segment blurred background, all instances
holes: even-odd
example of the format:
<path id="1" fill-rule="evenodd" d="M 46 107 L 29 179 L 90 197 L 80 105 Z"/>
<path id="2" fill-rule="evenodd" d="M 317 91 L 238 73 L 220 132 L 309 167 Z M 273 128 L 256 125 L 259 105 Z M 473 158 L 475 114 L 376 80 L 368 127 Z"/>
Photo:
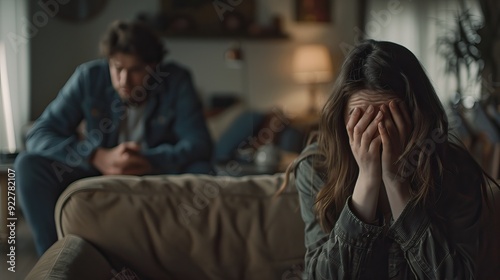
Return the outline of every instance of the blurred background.
<path id="1" fill-rule="evenodd" d="M 455 124 L 458 135 L 470 145 L 483 141 L 498 142 L 499 80 L 499 4 L 493 0 L 442 0 L 438 1 L 384 0 L 355 0 L 351 1 L 329 0 L 215 0 L 211 1 L 145 0 L 139 2 L 131 0 L 0 0 L 0 97 L 0 149 L 7 152 L 23 150 L 23 137 L 27 126 L 41 114 L 79 64 L 99 57 L 97 46 L 102 33 L 113 20 L 143 20 L 161 34 L 169 51 L 168 60 L 173 60 L 188 67 L 192 72 L 197 90 L 207 109 L 207 116 L 213 116 L 211 109 L 227 106 L 237 100 L 246 110 L 267 111 L 277 109 L 291 119 L 314 120 L 329 92 L 345 56 L 352 46 L 364 38 L 394 41 L 405 46 L 414 52 L 428 72 L 442 101 L 450 110 L 451 124 Z"/>
<path id="2" fill-rule="evenodd" d="M 304 133 L 312 131 L 318 122 L 318 114 L 330 91 L 343 60 L 353 45 L 365 38 L 394 41 L 407 47 L 417 56 L 428 73 L 449 116 L 449 124 L 452 131 L 466 146 L 492 177 L 500 178 L 500 4 L 493 0 L 223 0 L 0 0 L 0 156 L 5 157 L 23 150 L 26 130 L 56 96 L 61 88 L 79 64 L 99 57 L 98 44 L 102 34 L 113 20 L 141 20 L 156 30 L 162 37 L 169 52 L 165 60 L 174 60 L 190 69 L 199 95 L 203 101 L 212 136 L 217 140 L 241 112 L 280 113 L 285 123 Z M 35 258 L 25 260 L 25 271 L 29 270 Z M 0 164 L 0 173 L 4 174 L 10 164 Z M 225 117 L 220 117 L 222 111 L 226 111 Z M 295 153 L 302 147 L 293 147 Z"/>

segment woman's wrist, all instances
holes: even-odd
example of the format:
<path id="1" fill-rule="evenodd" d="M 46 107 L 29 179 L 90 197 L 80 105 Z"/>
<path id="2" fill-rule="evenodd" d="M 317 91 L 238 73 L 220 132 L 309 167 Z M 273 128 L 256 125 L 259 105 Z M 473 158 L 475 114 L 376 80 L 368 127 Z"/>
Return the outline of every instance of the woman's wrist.
<path id="1" fill-rule="evenodd" d="M 352 209 L 359 219 L 367 223 L 372 223 L 376 218 L 378 200 L 379 192 L 381 185 L 382 180 L 378 180 L 372 176 L 366 175 L 360 173 L 356 182 L 352 196 L 351 203 Z"/>
<path id="2" fill-rule="evenodd" d="M 384 183 L 385 188 L 389 202 L 392 214 L 394 220 L 397 220 L 410 200 L 411 199 L 410 188 L 410 184 L 407 182 L 395 181 L 397 182 L 392 182 Z"/>
<path id="3" fill-rule="evenodd" d="M 380 173 L 381 172 L 369 172 L 360 170 L 357 180 L 356 185 L 360 184 L 361 185 L 365 186 L 367 188 L 374 188 L 379 189 L 382 183 L 382 177 Z"/>

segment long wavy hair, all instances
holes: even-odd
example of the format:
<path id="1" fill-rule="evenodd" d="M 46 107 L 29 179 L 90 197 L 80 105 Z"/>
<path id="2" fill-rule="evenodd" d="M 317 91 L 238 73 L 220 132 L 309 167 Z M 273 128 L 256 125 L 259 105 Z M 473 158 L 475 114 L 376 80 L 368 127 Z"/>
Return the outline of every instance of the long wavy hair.
<path id="1" fill-rule="evenodd" d="M 319 223 L 326 232 L 331 230 L 343 207 L 348 196 L 352 195 L 359 171 L 350 147 L 344 119 L 346 107 L 349 99 L 353 94 L 361 90 L 367 90 L 376 94 L 394 94 L 408 106 L 413 127 L 404 151 L 398 161 L 400 168 L 397 176 L 410 182 L 413 205 L 431 206 L 436 204 L 440 196 L 448 191 L 449 186 L 443 182 L 443 164 L 448 150 L 466 151 L 458 145 L 454 144 L 448 140 L 448 121 L 443 107 L 433 87 L 422 66 L 412 52 L 400 45 L 390 42 L 367 40 L 354 47 L 345 59 L 331 94 L 322 111 L 317 142 L 320 157 L 316 157 L 315 169 L 325 175 L 325 184 L 317 194 L 315 208 Z M 474 170 L 482 172 L 481 168 L 470 157 Z M 484 188 L 485 182 L 483 177 L 482 185 Z"/>

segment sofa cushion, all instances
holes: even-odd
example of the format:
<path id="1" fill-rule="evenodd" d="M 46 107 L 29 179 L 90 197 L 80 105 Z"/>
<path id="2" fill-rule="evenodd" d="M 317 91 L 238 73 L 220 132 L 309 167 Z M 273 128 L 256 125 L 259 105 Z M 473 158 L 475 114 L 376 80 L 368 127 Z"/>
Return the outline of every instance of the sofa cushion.
<path id="1" fill-rule="evenodd" d="M 278 279 L 296 274 L 302 265 L 305 251 L 304 244 L 304 225 L 300 217 L 298 197 L 293 187 L 275 200 L 273 196 L 283 180 L 283 174 L 240 177 L 219 177 L 204 175 L 136 176 L 107 176 L 83 179 L 72 184 L 61 196 L 56 207 L 56 221 L 59 238 L 72 234 L 78 235 L 96 246 L 117 269 L 126 265 L 143 277 L 151 279 Z"/>
<path id="2" fill-rule="evenodd" d="M 257 132 L 259 128 L 266 118 L 266 114 L 252 111 L 245 111 L 233 121 L 233 122 L 220 137 L 215 146 L 214 153 L 214 160 L 217 162 L 225 162 L 235 157 L 235 152 L 246 143 L 248 143 L 249 139 Z"/>

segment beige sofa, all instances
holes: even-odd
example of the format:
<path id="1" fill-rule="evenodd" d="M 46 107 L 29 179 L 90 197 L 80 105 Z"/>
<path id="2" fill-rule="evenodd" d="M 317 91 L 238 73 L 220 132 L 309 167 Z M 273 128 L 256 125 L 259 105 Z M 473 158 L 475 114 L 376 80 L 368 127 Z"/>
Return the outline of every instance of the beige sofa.
<path id="1" fill-rule="evenodd" d="M 41 258 L 26 279 L 112 279 L 112 269 L 118 271 L 123 267 L 129 267 L 143 279 L 165 279 L 188 280 L 218 279 L 231 280 L 300 279 L 304 254 L 304 225 L 301 219 L 297 193 L 292 185 L 279 199 L 273 199 L 273 195 L 284 179 L 283 174 L 242 177 L 216 177 L 204 175 L 186 175 L 141 177 L 127 176 L 112 176 L 83 179 L 71 185 L 62 195 L 57 204 L 55 216 L 59 240 Z M 495 186 L 490 193 L 494 212 L 492 216 L 484 215 L 484 232 L 478 239 L 483 251 L 478 262 L 478 279 L 497 279 L 500 274 L 500 192 Z"/>
<path id="2" fill-rule="evenodd" d="M 283 181 L 283 174 L 242 177 L 216 177 L 205 175 L 151 176 L 147 177 L 119 176 L 96 177 L 80 180 L 70 186 L 61 196 L 56 206 L 56 223 L 59 239 L 41 258 L 26 279 L 112 279 L 112 269 L 119 271 L 123 266 L 132 269 L 143 279 L 242 279 L 299 279 L 305 251 L 304 244 L 304 225 L 301 219 L 297 193 L 293 187 L 277 199 L 273 199 L 273 195 Z"/>

